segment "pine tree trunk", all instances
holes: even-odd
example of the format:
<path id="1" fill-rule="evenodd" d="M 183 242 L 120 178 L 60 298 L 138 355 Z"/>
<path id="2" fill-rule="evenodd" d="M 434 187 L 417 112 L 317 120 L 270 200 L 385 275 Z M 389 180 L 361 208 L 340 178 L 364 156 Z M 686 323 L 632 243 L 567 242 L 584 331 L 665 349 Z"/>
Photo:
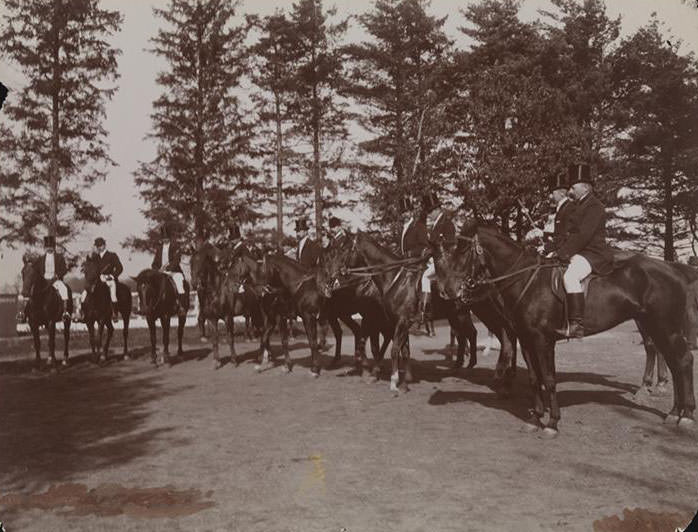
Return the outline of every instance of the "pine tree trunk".
<path id="1" fill-rule="evenodd" d="M 323 235 L 323 223 L 322 187 L 320 163 L 320 126 L 317 107 L 317 91 L 315 86 L 313 90 L 315 105 L 315 117 L 313 127 L 313 171 L 314 191 L 315 213 L 315 225 L 316 239 L 321 240 Z"/>
<path id="2" fill-rule="evenodd" d="M 277 211 L 277 251 L 282 252 L 283 230 L 283 190 L 282 171 L 283 167 L 282 156 L 282 139 L 281 116 L 281 108 L 278 93 L 275 97 L 276 139 L 276 189 Z"/>
<path id="3" fill-rule="evenodd" d="M 664 260 L 669 261 L 675 260 L 673 221 L 674 216 L 673 209 L 672 184 L 672 177 L 670 157 L 664 156 L 663 181 L 664 188 L 663 192 L 664 198 L 664 213 L 665 217 L 664 224 Z"/>
<path id="4" fill-rule="evenodd" d="M 59 62 L 59 52 L 60 48 L 59 39 L 59 25 L 61 5 L 60 0 L 55 0 L 53 6 L 53 22 L 54 40 L 52 53 L 53 55 L 53 70 L 52 75 L 53 79 L 52 92 L 52 119 L 51 126 L 52 130 L 51 147 L 51 155 L 49 185 L 49 210 L 48 231 L 50 235 L 56 236 L 58 231 L 58 211 L 59 165 L 58 161 L 60 145 L 59 120 L 60 65 Z"/>

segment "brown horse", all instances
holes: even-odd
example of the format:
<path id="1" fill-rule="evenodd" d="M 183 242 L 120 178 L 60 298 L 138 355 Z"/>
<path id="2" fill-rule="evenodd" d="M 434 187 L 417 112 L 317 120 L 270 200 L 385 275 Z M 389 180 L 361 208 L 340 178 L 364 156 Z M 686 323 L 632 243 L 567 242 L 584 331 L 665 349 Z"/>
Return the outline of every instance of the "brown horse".
<path id="1" fill-rule="evenodd" d="M 369 275 L 352 279 L 340 280 L 339 272 L 350 265 L 351 242 L 347 237 L 333 240 L 320 256 L 316 273 L 316 281 L 322 295 L 328 299 L 326 306 L 327 314 L 333 316 L 332 323 L 338 317 L 351 329 L 355 337 L 354 361 L 356 370 L 360 377 L 367 366 L 365 343 L 370 337 L 372 353 L 375 363 L 371 372 L 373 380 L 377 380 L 380 373 L 380 365 L 395 330 L 384 310 L 380 291 Z M 333 362 L 338 363 L 341 356 L 341 328 Z M 352 317 L 357 312 L 362 318 L 360 325 L 355 322 Z M 379 334 L 383 334 L 383 344 L 379 345 Z"/>
<path id="2" fill-rule="evenodd" d="M 146 317 L 150 335 L 151 357 L 151 363 L 155 365 L 167 363 L 171 364 L 169 356 L 169 340 L 170 320 L 172 316 L 177 316 L 178 320 L 177 338 L 178 342 L 177 356 L 183 355 L 182 342 L 186 318 L 187 309 L 181 307 L 178 301 L 178 295 L 174 283 L 167 274 L 154 269 L 144 269 L 134 279 L 137 285 L 137 290 L 139 297 L 139 312 Z M 156 322 L 159 318 L 162 331 L 163 352 L 160 357 L 157 356 L 156 339 Z M 188 284 L 185 280 L 185 290 L 188 301 L 189 289 Z"/>
<path id="3" fill-rule="evenodd" d="M 92 358 L 103 362 L 107 360 L 110 343 L 114 330 L 111 319 L 112 315 L 112 304 L 108 285 L 100 279 L 99 262 L 95 255 L 90 255 L 85 260 L 82 266 L 82 270 L 85 276 L 86 296 L 81 305 L 85 323 L 88 329 Z M 123 321 L 123 354 L 124 360 L 129 360 L 128 347 L 129 324 L 132 302 L 131 293 L 127 286 L 122 283 L 117 282 L 117 307 Z M 98 343 L 96 342 L 94 326 L 96 321 L 98 325 Z M 107 332 L 106 339 L 102 341 L 105 327 Z"/>
<path id="4" fill-rule="evenodd" d="M 560 339 L 554 331 L 563 325 L 564 315 L 563 305 L 551 288 L 554 265 L 544 263 L 536 253 L 524 249 L 496 229 L 469 221 L 463 227 L 463 238 L 466 243 L 446 253 L 447 257 L 441 261 L 440 281 L 451 297 L 463 299 L 467 302 L 496 293 L 504 300 L 507 314 L 524 349 L 534 395 L 534 408 L 530 411 L 527 426 L 532 430 L 539 428 L 545 411 L 543 396 L 547 396 L 550 406 L 550 418 L 544 429 L 545 437 L 557 436 L 560 411 L 556 393 L 555 360 L 555 342 Z M 674 382 L 674 404 L 665 421 L 685 426 L 692 425 L 695 406 L 692 367 L 693 360 L 685 339 L 687 304 L 685 280 L 668 264 L 639 255 L 630 255 L 611 274 L 591 280 L 586 306 L 585 329 L 587 335 L 601 332 L 627 320 L 636 319 L 664 355 Z"/>
<path id="5" fill-rule="evenodd" d="M 221 318 L 225 321 L 228 334 L 230 349 L 230 359 L 237 367 L 239 360 L 235 349 L 234 336 L 234 316 L 245 316 L 246 320 L 251 318 L 254 328 L 261 328 L 263 319 L 259 302 L 255 294 L 245 289 L 227 271 L 232 268 L 222 263 L 219 250 L 211 244 L 204 244 L 197 248 L 191 258 L 191 278 L 192 288 L 198 292 L 200 297 L 200 317 L 208 321 L 213 332 L 212 338 L 214 358 L 214 370 L 222 366 L 219 350 L 218 322 Z"/>
<path id="6" fill-rule="evenodd" d="M 45 326 L 48 332 L 49 364 L 52 368 L 56 366 L 55 351 L 55 345 L 56 323 L 63 321 L 64 353 L 63 366 L 67 366 L 69 358 L 70 318 L 64 318 L 64 311 L 72 311 L 72 297 L 69 289 L 68 309 L 64 308 L 64 303 L 55 288 L 41 276 L 34 262 L 26 261 L 21 271 L 22 281 L 22 295 L 29 300 L 26 309 L 26 313 L 33 339 L 35 351 L 37 370 L 41 365 L 39 328 Z"/>

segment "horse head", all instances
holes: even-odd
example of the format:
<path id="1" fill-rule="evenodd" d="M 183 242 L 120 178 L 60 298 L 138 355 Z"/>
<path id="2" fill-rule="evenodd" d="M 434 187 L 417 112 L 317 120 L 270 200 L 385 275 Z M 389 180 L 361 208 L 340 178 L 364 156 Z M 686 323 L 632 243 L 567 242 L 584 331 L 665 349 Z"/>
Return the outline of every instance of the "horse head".
<path id="1" fill-rule="evenodd" d="M 85 283 L 87 291 L 91 292 L 96 284 L 100 279 L 99 262 L 96 255 L 88 255 L 83 262 L 81 269 L 85 277 Z"/>
<path id="2" fill-rule="evenodd" d="M 28 297 L 32 296 L 36 288 L 39 279 L 38 270 L 34 262 L 30 260 L 26 260 L 21 271 L 22 283 L 22 290 L 21 292 L 23 297 Z"/>
<path id="3" fill-rule="evenodd" d="M 356 248 L 356 235 L 348 235 L 338 240 L 334 241 L 326 248 L 320 256 L 316 273 L 316 281 L 322 295 L 327 298 L 331 297 L 333 292 L 342 286 L 342 280 L 347 274 L 347 269 L 353 267 L 358 260 Z"/>
<path id="4" fill-rule="evenodd" d="M 139 301 L 138 306 L 140 315 L 148 315 L 154 309 L 158 302 L 160 295 L 160 281 L 164 274 L 156 270 L 146 269 L 140 272 L 136 278 L 132 277 L 136 284 Z"/>
<path id="5" fill-rule="evenodd" d="M 193 290 L 197 290 L 201 287 L 206 288 L 209 279 L 216 270 L 219 260 L 219 251 L 213 244 L 205 243 L 195 250 L 191 257 L 190 265 L 191 271 L 191 285 Z"/>

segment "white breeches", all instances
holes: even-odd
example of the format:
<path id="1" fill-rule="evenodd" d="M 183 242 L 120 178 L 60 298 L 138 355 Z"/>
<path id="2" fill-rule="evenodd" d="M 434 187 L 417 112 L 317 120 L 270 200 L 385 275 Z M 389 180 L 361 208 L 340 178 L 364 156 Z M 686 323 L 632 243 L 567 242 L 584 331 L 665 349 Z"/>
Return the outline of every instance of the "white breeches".
<path id="1" fill-rule="evenodd" d="M 174 272 L 166 271 L 165 273 L 171 277 L 174 282 L 176 289 L 178 294 L 181 295 L 185 293 L 184 286 L 184 275 L 179 272 Z"/>
<path id="2" fill-rule="evenodd" d="M 592 272 L 592 268 L 587 259 L 580 255 L 573 255 L 570 260 L 570 263 L 563 276 L 563 282 L 567 293 L 582 293 L 583 289 L 580 282 Z"/>
<path id="3" fill-rule="evenodd" d="M 111 302 L 116 303 L 117 301 L 117 290 L 116 281 L 111 275 L 101 274 L 100 278 L 109 288 Z"/>
<path id="4" fill-rule="evenodd" d="M 67 301 L 69 297 L 67 284 L 66 286 L 62 280 L 58 279 L 54 281 L 52 286 L 57 290 L 62 300 Z"/>
<path id="5" fill-rule="evenodd" d="M 435 267 L 433 259 L 431 257 L 427 263 L 426 271 L 423 274 L 421 280 L 421 288 L 423 293 L 431 293 L 431 281 L 435 274 Z"/>

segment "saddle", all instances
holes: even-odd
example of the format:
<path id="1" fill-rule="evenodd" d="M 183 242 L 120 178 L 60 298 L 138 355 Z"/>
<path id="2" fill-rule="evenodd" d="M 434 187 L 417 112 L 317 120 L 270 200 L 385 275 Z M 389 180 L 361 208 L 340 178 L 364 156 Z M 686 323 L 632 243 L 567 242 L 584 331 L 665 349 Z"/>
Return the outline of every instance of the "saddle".
<path id="1" fill-rule="evenodd" d="M 637 252 L 623 250 L 612 248 L 613 256 L 611 271 L 605 274 L 597 274 L 593 273 L 584 278 L 581 282 L 585 297 L 587 297 L 590 283 L 596 278 L 605 277 L 618 270 L 626 266 L 629 261 L 639 255 Z M 563 276 L 567 266 L 562 266 L 553 267 L 551 277 L 551 289 L 556 298 L 563 302 L 566 302 L 566 293 L 563 281 Z"/>

